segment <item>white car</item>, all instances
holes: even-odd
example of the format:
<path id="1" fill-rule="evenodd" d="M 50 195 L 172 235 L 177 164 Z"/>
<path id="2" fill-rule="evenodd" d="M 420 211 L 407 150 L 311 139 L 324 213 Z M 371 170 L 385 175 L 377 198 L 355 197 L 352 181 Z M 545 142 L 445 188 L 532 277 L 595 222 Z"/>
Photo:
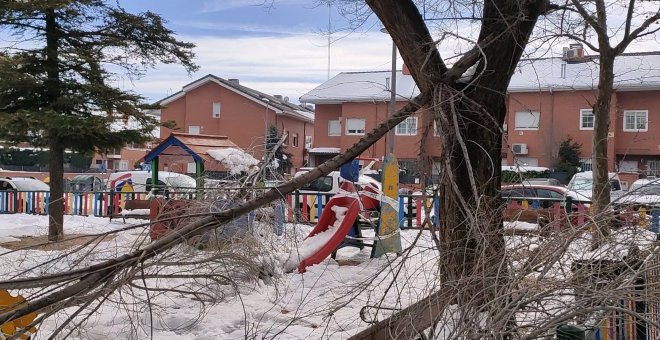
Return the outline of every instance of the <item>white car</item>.
<path id="1" fill-rule="evenodd" d="M 34 178 L 28 177 L 6 177 L 4 178 L 0 178 L 0 191 L 50 191 L 49 185 L 41 181 Z"/>
<path id="2" fill-rule="evenodd" d="M 593 171 L 582 172 L 576 173 L 567 185 L 568 190 L 574 191 L 591 199 L 593 187 Z M 625 188 L 622 187 L 618 174 L 609 172 L 611 196 L 612 202 L 624 195 Z"/>
<path id="3" fill-rule="evenodd" d="M 647 208 L 660 207 L 660 179 L 637 179 L 631 186 L 627 194 L 619 198 L 615 203 L 623 205 L 631 206 L 638 208 L 643 206 Z"/>

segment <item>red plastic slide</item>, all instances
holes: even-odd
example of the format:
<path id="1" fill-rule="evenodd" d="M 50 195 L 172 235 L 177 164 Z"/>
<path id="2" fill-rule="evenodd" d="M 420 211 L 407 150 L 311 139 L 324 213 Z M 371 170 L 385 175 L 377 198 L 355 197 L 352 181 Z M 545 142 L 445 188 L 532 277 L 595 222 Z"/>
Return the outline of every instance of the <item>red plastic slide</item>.
<path id="1" fill-rule="evenodd" d="M 285 271 L 289 272 L 293 271 L 297 267 L 300 273 L 305 272 L 306 267 L 320 263 L 332 253 L 342 242 L 351 229 L 362 209 L 367 210 L 378 208 L 379 201 L 373 197 L 365 196 L 366 191 L 374 195 L 378 190 L 366 185 L 362 191 L 357 191 L 359 199 L 354 194 L 350 197 L 340 194 L 331 198 L 323 209 L 317 224 L 305 239 L 299 248 L 293 250 L 285 264 Z M 354 193 L 361 188 L 350 182 L 343 182 L 341 186 L 342 191 L 346 193 Z M 333 227 L 337 219 L 337 215 L 343 215 L 343 219 L 338 227 Z M 345 211 L 335 212 L 334 207 L 340 207 L 345 209 Z M 336 228 L 332 234 L 325 233 L 331 228 Z"/>
<path id="2" fill-rule="evenodd" d="M 302 258 L 298 267 L 300 273 L 305 272 L 307 266 L 311 266 L 320 263 L 332 253 L 342 242 L 352 227 L 357 218 L 360 211 L 359 203 L 355 198 L 343 197 L 333 197 L 324 208 L 317 224 L 307 237 L 306 241 L 327 230 L 336 222 L 336 215 L 332 208 L 334 206 L 344 207 L 348 209 L 339 227 L 333 235 L 319 249 L 308 256 Z"/>

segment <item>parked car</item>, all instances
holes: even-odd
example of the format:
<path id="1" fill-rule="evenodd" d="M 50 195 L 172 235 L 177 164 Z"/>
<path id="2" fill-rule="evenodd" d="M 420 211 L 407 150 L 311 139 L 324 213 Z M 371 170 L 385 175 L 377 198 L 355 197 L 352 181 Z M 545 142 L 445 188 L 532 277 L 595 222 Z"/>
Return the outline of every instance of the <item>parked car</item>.
<path id="1" fill-rule="evenodd" d="M 562 186 L 562 185 L 559 180 L 552 178 L 528 178 L 530 179 L 523 180 L 522 183 L 524 185 L 541 185 L 558 186 Z"/>
<path id="2" fill-rule="evenodd" d="M 585 172 L 580 172 L 575 174 L 567 186 L 569 190 L 577 192 L 585 196 L 590 198 L 592 197 L 593 181 L 593 171 L 587 171 Z M 624 195 L 626 188 L 622 187 L 622 184 L 617 173 L 609 173 L 610 183 L 611 197 L 613 201 Z"/>
<path id="3" fill-rule="evenodd" d="M 336 194 L 339 192 L 340 182 L 340 171 L 332 171 L 327 175 L 319 178 L 307 184 L 300 188 L 299 193 L 303 195 L 313 195 L 311 199 L 307 200 L 307 212 L 308 216 L 312 209 L 317 209 L 316 200 L 317 195 L 331 196 Z M 381 190 L 381 183 L 372 177 L 361 174 L 359 176 L 357 184 L 364 186 L 365 185 L 372 185 Z M 302 168 L 294 174 L 294 178 L 302 175 L 314 168 Z M 302 209 L 302 201 L 300 204 Z"/>
<path id="4" fill-rule="evenodd" d="M 647 209 L 658 207 L 660 207 L 660 179 L 650 179 L 639 179 L 632 183 L 628 192 L 619 198 L 614 203 L 617 205 L 630 206 L 637 210 L 641 207 L 645 207 Z"/>
<path id="5" fill-rule="evenodd" d="M 70 190 L 74 192 L 87 192 L 102 191 L 104 188 L 104 184 L 101 178 L 97 176 L 93 175 L 78 175 L 73 177 L 69 183 Z"/>
<path id="6" fill-rule="evenodd" d="M 151 171 L 131 171 L 117 172 L 110 174 L 109 178 L 107 182 L 108 188 L 118 192 L 122 191 L 127 192 L 150 192 L 153 187 Z M 164 171 L 158 171 L 158 184 L 156 182 L 157 194 L 164 194 L 166 190 L 179 192 L 192 190 L 196 188 L 196 181 L 192 177 L 182 174 Z"/>
<path id="7" fill-rule="evenodd" d="M 50 189 L 49 185 L 41 181 L 34 178 L 28 177 L 5 177 L 0 179 L 0 191 L 49 191 Z"/>
<path id="8" fill-rule="evenodd" d="M 555 202 L 559 202 L 561 206 L 565 206 L 568 196 L 574 202 L 571 210 L 577 210 L 577 204 L 581 203 L 587 206 L 590 204 L 590 199 L 586 196 L 578 192 L 560 186 L 540 185 L 508 185 L 501 188 L 501 197 L 508 203 L 512 201 L 527 201 L 528 205 L 526 210 L 522 204 L 515 205 L 507 204 L 504 215 L 505 220 L 515 220 L 533 223 L 538 223 L 542 226 L 553 220 L 552 215 L 552 208 Z"/>

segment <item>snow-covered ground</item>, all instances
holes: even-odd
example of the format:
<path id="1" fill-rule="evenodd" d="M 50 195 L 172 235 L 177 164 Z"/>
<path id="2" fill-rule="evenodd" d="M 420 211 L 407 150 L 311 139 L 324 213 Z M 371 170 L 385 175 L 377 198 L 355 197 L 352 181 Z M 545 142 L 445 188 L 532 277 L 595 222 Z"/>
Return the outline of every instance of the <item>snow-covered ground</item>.
<path id="1" fill-rule="evenodd" d="M 401 308 L 400 300 L 406 305 L 416 301 L 419 296 L 433 289 L 435 282 L 432 242 L 426 231 L 410 255 L 412 259 L 400 275 L 408 280 L 390 289 L 388 296 L 381 300 L 391 277 L 383 268 L 395 261 L 395 256 L 370 259 L 370 249 L 344 248 L 339 251 L 338 260 L 353 259 L 350 265 L 342 265 L 329 258 L 323 263 L 308 268 L 308 272 L 285 274 L 279 269 L 275 281 L 247 283 L 229 295 L 226 302 L 206 307 L 188 297 L 171 295 L 161 298 L 154 303 L 168 308 L 154 310 L 154 339 L 240 339 L 247 338 L 310 339 L 337 339 L 346 338 L 369 325 L 360 320 L 360 309 L 366 305 L 381 305 L 387 308 Z M 94 317 L 87 321 L 79 334 L 69 338 L 111 339 L 128 338 L 135 332 L 138 338 L 149 338 L 149 310 L 143 306 L 120 306 L 109 301 Z M 18 236 L 47 235 L 47 217 L 31 215 L 0 215 L 0 236 L 3 242 L 16 240 Z M 23 250 L 12 253 L 0 246 L 0 266 L 7 269 L 10 277 L 43 261 L 63 255 L 62 251 Z M 65 216 L 65 233 L 92 234 L 126 227 L 133 223 L 143 223 L 139 220 L 127 220 L 127 225 L 118 220 L 109 223 L 105 218 Z M 140 237 L 144 237 L 144 230 L 136 229 L 120 233 L 116 239 L 100 244 L 84 263 L 90 263 L 113 257 L 129 248 Z M 300 241 L 312 229 L 308 225 L 286 225 L 285 235 L 279 238 L 273 234 L 263 237 L 281 252 L 275 256 L 282 266 L 289 256 L 291 239 Z M 39 328 L 37 339 L 44 338 L 57 327 L 66 315 L 48 318 Z M 404 248 L 410 245 L 419 231 L 409 230 L 402 232 Z M 38 269 L 38 272 L 57 272 L 72 263 L 66 261 L 58 267 Z M 392 312 L 388 310 L 379 314 L 379 319 Z M 375 317 L 373 311 L 367 310 L 367 316 Z M 392 298 L 397 294 L 402 300 Z"/>
<path id="2" fill-rule="evenodd" d="M 170 294 L 150 297 L 155 307 L 151 310 L 143 303 L 117 293 L 74 333 L 67 338 L 94 339 L 150 338 L 153 320 L 153 339 L 243 339 L 247 338 L 282 339 L 345 339 L 370 325 L 361 319 L 361 314 L 368 320 L 381 320 L 396 310 L 412 304 L 438 288 L 437 257 L 429 231 L 401 230 L 404 256 L 387 256 L 377 259 L 370 259 L 370 249 L 345 248 L 340 250 L 336 261 L 329 258 L 320 264 L 308 268 L 306 274 L 284 273 L 283 267 L 295 246 L 302 247 L 303 239 L 312 228 L 305 225 L 286 225 L 283 237 L 261 232 L 258 238 L 272 253 L 273 263 L 280 268 L 273 268 L 274 279 L 265 278 L 256 282 L 243 282 L 234 287 L 224 287 L 225 301 L 212 305 L 206 305 L 181 294 Z M 125 252 L 145 237 L 145 228 L 135 228 L 118 233 L 116 238 L 98 245 L 80 262 L 76 256 L 64 256 L 64 251 L 28 250 L 8 251 L 0 246 L 0 265 L 5 274 L 4 279 L 56 272 L 112 258 Z M 0 243 L 17 240 L 21 236 L 47 235 L 47 216 L 16 215 L 0 215 Z M 65 234 L 96 234 L 124 228 L 143 220 L 127 220 L 127 225 L 116 219 L 111 224 L 106 218 L 65 216 Z M 587 251 L 589 239 L 577 238 L 567 241 L 568 252 L 542 275 L 562 278 L 569 272 L 571 259 L 603 256 Z M 520 252 L 519 258 L 513 260 L 512 266 L 521 268 L 530 257 L 543 255 L 544 239 L 539 236 L 509 236 L 506 247 Z M 628 229 L 619 234 L 620 241 L 605 253 L 624 255 L 628 246 L 624 239 L 643 246 L 654 239 L 654 235 L 645 230 Z M 37 339 L 45 338 L 58 327 L 67 315 L 62 313 L 48 319 L 38 327 Z M 407 260 L 393 285 L 393 272 L 387 269 L 403 258 Z M 509 229 L 515 227 L 533 230 L 535 226 L 526 224 L 508 224 Z M 54 265 L 40 266 L 45 260 L 63 257 Z M 149 280 L 148 285 L 169 286 L 168 282 Z M 272 230 L 272 226 L 265 226 L 262 230 Z M 383 307 L 378 314 L 376 306 Z M 33 269 L 32 273 L 24 273 L 29 269 Z"/>

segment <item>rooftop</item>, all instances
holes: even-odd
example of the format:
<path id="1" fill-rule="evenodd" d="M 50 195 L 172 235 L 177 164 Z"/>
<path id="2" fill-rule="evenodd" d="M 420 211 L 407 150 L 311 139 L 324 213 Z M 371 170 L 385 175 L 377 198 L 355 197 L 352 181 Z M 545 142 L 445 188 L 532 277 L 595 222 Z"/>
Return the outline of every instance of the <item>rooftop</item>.
<path id="1" fill-rule="evenodd" d="M 567 63 L 559 57 L 553 58 L 527 59 L 521 60 L 512 78 L 508 88 L 510 92 L 525 92 L 553 90 L 557 91 L 568 90 L 582 90 L 595 89 L 598 84 L 598 78 L 599 60 L 597 56 L 587 56 L 584 62 L 576 63 Z M 390 97 L 388 80 L 391 76 L 391 71 L 375 71 L 371 72 L 345 72 L 337 75 L 302 96 L 299 101 L 306 103 L 325 104 L 348 102 L 383 101 L 389 101 Z M 615 67 L 615 89 L 622 91 L 628 91 L 660 89 L 660 53 L 656 52 L 624 54 L 616 58 Z M 397 74 L 396 92 L 399 100 L 403 101 L 408 100 L 418 95 L 419 91 L 410 75 L 403 75 L 400 70 Z"/>
<path id="2" fill-rule="evenodd" d="M 182 90 L 171 95 L 155 103 L 157 105 L 166 105 L 184 96 L 188 92 L 209 82 L 213 82 L 245 97 L 263 106 L 267 106 L 278 114 L 283 114 L 306 121 L 314 122 L 314 111 L 306 107 L 288 102 L 288 97 L 269 95 L 242 85 L 237 79 L 229 80 L 210 74 L 203 77 L 183 86 Z"/>

